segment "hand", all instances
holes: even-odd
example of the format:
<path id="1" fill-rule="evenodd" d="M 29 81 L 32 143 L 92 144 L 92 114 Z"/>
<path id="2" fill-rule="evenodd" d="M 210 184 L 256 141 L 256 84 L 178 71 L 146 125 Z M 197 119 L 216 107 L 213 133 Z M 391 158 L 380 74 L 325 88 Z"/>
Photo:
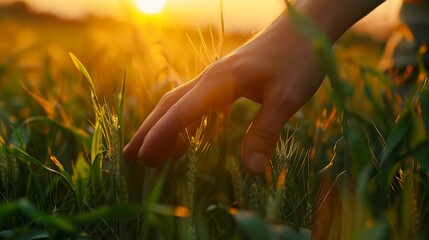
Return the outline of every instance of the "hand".
<path id="1" fill-rule="evenodd" d="M 172 153 L 172 145 L 177 147 L 184 144 L 179 136 L 182 131 L 214 108 L 224 108 L 230 105 L 239 97 L 245 97 L 261 104 L 261 110 L 249 128 L 243 141 L 242 153 L 244 166 L 252 174 L 262 173 L 269 158 L 273 155 L 280 131 L 286 122 L 315 92 L 323 80 L 324 76 L 317 63 L 312 48 L 309 43 L 294 30 L 286 16 L 282 15 L 260 34 L 227 56 L 217 61 L 208 67 L 195 79 L 164 95 L 158 105 L 143 123 L 128 145 L 124 149 L 124 157 L 129 160 L 141 160 L 150 166 L 162 164 Z"/>

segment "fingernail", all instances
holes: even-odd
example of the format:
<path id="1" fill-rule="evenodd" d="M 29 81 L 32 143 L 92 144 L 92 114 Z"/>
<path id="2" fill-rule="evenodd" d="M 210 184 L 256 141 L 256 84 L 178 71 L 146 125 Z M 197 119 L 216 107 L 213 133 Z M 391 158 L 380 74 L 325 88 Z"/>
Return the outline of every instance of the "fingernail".
<path id="1" fill-rule="evenodd" d="M 253 152 L 250 156 L 250 157 L 248 165 L 250 171 L 256 174 L 259 174 L 264 172 L 266 163 L 268 161 L 268 157 L 264 154 L 259 152 Z"/>

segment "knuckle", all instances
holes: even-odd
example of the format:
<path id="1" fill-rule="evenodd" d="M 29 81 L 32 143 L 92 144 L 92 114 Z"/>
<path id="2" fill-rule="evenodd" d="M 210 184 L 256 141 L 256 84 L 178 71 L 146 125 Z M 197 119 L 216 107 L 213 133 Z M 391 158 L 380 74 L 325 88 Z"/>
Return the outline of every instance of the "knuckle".
<path id="1" fill-rule="evenodd" d="M 218 60 L 212 64 L 207 68 L 209 74 L 217 75 L 222 76 L 227 75 L 231 76 L 235 76 L 240 68 L 241 62 L 242 62 L 238 56 L 234 55 L 229 56 Z"/>
<path id="2" fill-rule="evenodd" d="M 277 141 L 278 137 L 277 131 L 271 127 L 269 126 L 256 125 L 252 125 L 250 132 L 250 134 L 254 136 L 256 141 L 257 141 L 256 144 L 263 146 L 270 146 L 274 145 Z"/>
<path id="3" fill-rule="evenodd" d="M 238 69 L 240 68 L 241 62 L 236 56 L 230 56 L 218 60 L 207 68 L 202 79 L 204 82 L 205 87 L 212 89 L 216 89 L 221 91 L 221 95 L 225 98 L 225 101 L 230 101 L 237 97 L 237 93 L 240 77 L 240 72 Z M 215 93 L 219 95 L 219 92 Z"/>

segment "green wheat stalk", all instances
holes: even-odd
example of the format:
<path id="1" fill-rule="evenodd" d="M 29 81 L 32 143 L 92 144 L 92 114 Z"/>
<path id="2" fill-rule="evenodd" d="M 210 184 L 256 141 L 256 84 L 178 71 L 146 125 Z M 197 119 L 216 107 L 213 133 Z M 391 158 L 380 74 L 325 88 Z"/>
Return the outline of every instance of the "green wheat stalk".
<path id="1" fill-rule="evenodd" d="M 186 184 L 188 192 L 188 206 L 190 210 L 191 214 L 191 221 L 190 228 L 188 232 L 188 239 L 196 239 L 195 224 L 194 217 L 195 213 L 195 209 L 194 196 L 196 189 L 195 182 L 198 163 L 204 153 L 208 150 L 209 144 L 208 142 L 204 143 L 204 131 L 207 126 L 208 117 L 204 116 L 201 121 L 200 125 L 197 130 L 195 135 L 191 136 L 187 131 L 188 140 L 190 145 L 187 154 L 187 169 L 185 174 L 186 180 Z"/>
<path id="2" fill-rule="evenodd" d="M 83 74 L 88 86 L 89 86 L 92 101 L 96 119 L 94 136 L 97 136 L 101 130 L 106 147 L 106 156 L 103 160 L 102 169 L 103 171 L 113 175 L 115 192 L 119 194 L 119 200 L 127 201 L 128 197 L 128 193 L 125 178 L 123 175 L 123 160 L 122 156 L 123 136 L 123 131 L 121 127 L 122 120 L 121 116 L 123 108 L 125 91 L 125 76 L 122 83 L 121 90 L 116 106 L 116 112 L 110 110 L 109 106 L 105 101 L 104 105 L 101 105 L 97 96 L 94 84 L 88 72 L 76 56 L 70 53 L 70 56 L 77 69 Z M 92 155 L 91 160 L 93 161 L 98 154 L 103 154 L 102 143 L 101 138 L 96 142 L 101 146 L 93 146 L 91 154 Z"/>

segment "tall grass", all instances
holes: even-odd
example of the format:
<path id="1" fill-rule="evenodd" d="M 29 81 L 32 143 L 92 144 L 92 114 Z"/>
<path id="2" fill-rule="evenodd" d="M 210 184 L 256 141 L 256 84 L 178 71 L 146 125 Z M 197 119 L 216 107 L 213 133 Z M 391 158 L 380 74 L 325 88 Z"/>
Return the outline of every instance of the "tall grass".
<path id="1" fill-rule="evenodd" d="M 124 161 L 120 150 L 131 135 L 127 128 L 140 120 L 137 113 L 141 112 L 144 119 L 162 94 L 176 84 L 184 73 L 173 68 L 174 62 L 162 69 L 157 69 L 143 49 L 136 58 L 148 72 L 131 69 L 121 80 L 116 92 L 102 98 L 106 85 L 102 77 L 91 78 L 92 58 L 83 56 L 84 62 L 71 53 L 72 74 L 57 74 L 47 65 L 42 73 L 49 88 L 43 88 L 41 83 L 29 81 L 23 71 L 8 61 L 0 62 L 0 120 L 0 237 L 8 239 L 35 239 L 39 238 L 64 239 L 287 239 L 425 239 L 428 235 L 428 221 L 429 93 L 427 86 L 428 74 L 422 63 L 413 89 L 399 95 L 394 79 L 402 77 L 378 72 L 373 67 L 360 63 L 347 53 L 340 44 L 332 49 L 320 31 L 306 18 L 289 6 L 289 12 L 293 23 L 313 44 L 317 55 L 328 74 L 329 81 L 325 82 L 321 90 L 284 128 L 278 142 L 276 152 L 263 176 L 253 176 L 246 173 L 241 164 L 240 150 L 242 137 L 258 106 L 241 99 L 234 105 L 228 118 L 216 113 L 204 117 L 196 133 L 186 133 L 182 137 L 191 144 L 186 154 L 178 160 L 170 160 L 162 167 L 155 169 Z M 198 66 L 189 66 L 197 71 L 220 57 L 224 51 L 224 25 L 222 21 L 219 45 L 215 44 L 214 30 L 199 30 L 194 36 L 188 35 Z M 53 80 L 56 76 L 70 82 L 61 84 L 69 86 L 80 85 L 70 92 L 61 91 L 60 83 Z M 154 56 L 172 61 L 158 48 L 168 47 L 158 42 Z M 212 140 L 207 139 L 220 125 L 224 126 Z M 145 79 L 144 86 L 133 79 L 137 75 Z M 81 106 L 80 111 L 68 110 L 73 105 Z M 359 87 L 351 88 L 350 83 L 360 81 Z M 17 78 L 19 83 L 6 85 Z M 135 86 L 145 87 L 140 93 Z M 135 100 L 136 92 L 142 97 Z"/>

